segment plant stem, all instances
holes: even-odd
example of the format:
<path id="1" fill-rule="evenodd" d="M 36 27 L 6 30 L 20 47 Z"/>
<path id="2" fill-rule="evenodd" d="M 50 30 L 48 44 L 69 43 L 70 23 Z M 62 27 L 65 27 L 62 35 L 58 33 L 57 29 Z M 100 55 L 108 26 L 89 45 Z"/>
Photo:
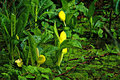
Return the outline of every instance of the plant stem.
<path id="1" fill-rule="evenodd" d="M 37 22 L 38 10 L 37 12 L 38 8 L 38 5 L 36 5 L 35 14 L 35 27 L 37 27 Z"/>
<path id="2" fill-rule="evenodd" d="M 64 20 L 64 24 L 66 28 L 66 24 Z"/>
<path id="3" fill-rule="evenodd" d="M 58 67 L 59 65 L 60 67 L 61 61 L 62 63 L 63 55 L 65 54 L 61 53 L 58 57 L 58 62 L 56 63 Z"/>
<path id="4" fill-rule="evenodd" d="M 40 65 L 41 64 L 37 63 L 37 67 L 40 67 Z"/>

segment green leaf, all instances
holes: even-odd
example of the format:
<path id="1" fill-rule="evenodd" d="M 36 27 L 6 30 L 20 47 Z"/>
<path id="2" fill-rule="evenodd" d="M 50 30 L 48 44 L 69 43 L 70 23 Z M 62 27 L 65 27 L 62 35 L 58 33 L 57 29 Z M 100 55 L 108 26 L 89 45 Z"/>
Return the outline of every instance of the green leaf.
<path id="1" fill-rule="evenodd" d="M 40 73 L 51 73 L 52 72 L 50 68 L 44 68 L 40 67 L 38 70 L 42 72 Z"/>
<path id="2" fill-rule="evenodd" d="M 72 39 L 80 39 L 79 35 L 77 34 L 73 34 Z"/>
<path id="3" fill-rule="evenodd" d="M 54 22 L 54 31 L 59 41 L 59 36 L 56 25 L 56 22 Z"/>
<path id="4" fill-rule="evenodd" d="M 101 29 L 99 29 L 98 34 L 98 35 L 101 39 L 103 36 L 103 30 Z"/>
<path id="5" fill-rule="evenodd" d="M 111 50 L 107 44 L 105 44 L 107 51 L 110 52 Z"/>
<path id="6" fill-rule="evenodd" d="M 39 0 L 31 0 L 31 3 L 35 3 L 37 6 L 39 4 Z"/>
<path id="7" fill-rule="evenodd" d="M 41 20 L 46 18 L 43 17 L 43 15 L 48 14 L 50 18 L 51 17 L 52 17 L 54 13 L 53 11 L 56 9 L 56 5 L 50 0 L 40 0 L 39 3 L 38 12 L 39 14 L 37 15 L 41 16 L 37 18 Z M 52 13 L 52 14 L 51 15 L 51 13 Z M 46 17 L 46 16 L 45 15 L 45 17 Z"/>
<path id="8" fill-rule="evenodd" d="M 40 47 L 44 49 L 40 50 L 40 54 L 50 55 L 56 51 L 57 49 L 58 51 L 58 47 L 52 45 L 46 44 L 48 45 L 42 44 L 46 46 L 41 47 L 43 46 L 41 45 Z"/>
<path id="9" fill-rule="evenodd" d="M 2 73 L 0 74 L 4 76 L 2 77 L 8 78 L 6 79 L 10 80 L 10 75 L 7 73 Z"/>
<path id="10" fill-rule="evenodd" d="M 59 77 L 58 77 L 53 80 L 63 80 Z"/>
<path id="11" fill-rule="evenodd" d="M 43 34 L 42 37 L 42 41 L 41 39 L 42 43 L 46 43 L 53 39 L 53 34 L 49 32 L 47 32 Z"/>
<path id="12" fill-rule="evenodd" d="M 20 76 L 19 74 L 18 79 L 19 80 L 27 80 L 27 78 L 23 76 Z"/>
<path id="13" fill-rule="evenodd" d="M 36 49 L 37 45 L 33 36 L 28 32 L 29 36 L 28 34 L 29 41 L 28 39 L 29 43 L 29 53 L 28 54 L 29 58 L 27 59 L 31 58 L 31 62 L 33 66 L 35 63 L 36 60 L 37 62 L 37 58 Z"/>
<path id="14" fill-rule="evenodd" d="M 41 74 L 41 77 L 45 78 L 49 80 L 49 75 Z"/>
<path id="15" fill-rule="evenodd" d="M 30 66 L 24 67 L 25 71 L 29 72 L 30 73 L 34 74 L 37 73 L 35 74 L 39 73 L 38 68 L 39 67 L 28 65 Z"/>
<path id="16" fill-rule="evenodd" d="M 29 74 L 25 77 L 28 78 L 35 78 L 35 76 L 33 76 L 30 74 Z"/>
<path id="17" fill-rule="evenodd" d="M 98 0 L 94 0 L 91 4 L 88 11 L 88 14 L 87 14 L 89 18 L 92 16 L 93 16 L 95 9 L 95 2 Z"/>
<path id="18" fill-rule="evenodd" d="M 28 21 L 29 15 L 29 9 L 28 11 L 29 7 L 27 10 L 27 6 L 22 13 L 21 13 L 19 18 L 18 19 L 17 24 L 16 22 L 17 28 L 16 27 L 17 34 L 21 34 L 20 33 L 26 26 Z"/>
<path id="19" fill-rule="evenodd" d="M 66 70 L 69 70 L 73 67 L 66 67 Z"/>
<path id="20" fill-rule="evenodd" d="M 61 44 L 60 47 L 62 48 L 60 49 L 67 48 L 80 48 L 81 50 L 82 46 L 80 42 L 81 41 L 76 40 L 66 39 L 68 40 L 64 40 Z"/>
<path id="21" fill-rule="evenodd" d="M 12 38 L 14 34 L 15 36 L 16 30 L 16 15 L 12 13 L 11 16 L 11 36 Z"/>
<path id="22" fill-rule="evenodd" d="M 6 15 L 0 13 L 0 21 L 1 27 L 3 27 L 5 31 L 4 33 L 2 30 L 3 35 L 6 31 L 8 38 L 10 37 L 10 32 L 9 34 L 10 29 L 9 31 L 10 27 L 9 29 L 10 25 L 9 27 L 10 21 L 9 17 L 8 19 Z M 5 36 L 4 35 L 4 37 L 5 37 Z M 7 39 L 6 38 L 6 40 L 7 40 Z"/>
<path id="23" fill-rule="evenodd" d="M 36 27 L 33 29 L 30 30 L 35 34 L 33 35 L 40 36 L 41 34 L 41 32 L 39 28 L 37 27 Z"/>
<path id="24" fill-rule="evenodd" d="M 81 3 L 76 6 L 76 10 L 77 9 L 81 12 L 83 12 L 85 16 L 87 16 L 88 10 L 84 5 L 85 4 L 81 2 Z"/>
<path id="25" fill-rule="evenodd" d="M 23 5 L 24 1 L 25 0 L 20 0 L 16 6 L 17 9 L 21 7 Z"/>
<path id="26" fill-rule="evenodd" d="M 120 9 L 120 0 L 117 0 L 115 8 L 115 13 L 118 14 L 119 14 L 119 9 L 120 11 L 119 7 Z"/>
<path id="27" fill-rule="evenodd" d="M 66 24 L 68 24 L 69 25 L 71 21 L 71 17 L 72 18 L 75 11 L 74 11 L 70 13 L 67 13 L 66 16 Z"/>
<path id="28" fill-rule="evenodd" d="M 95 23 L 95 26 L 93 27 L 101 27 L 99 28 L 103 27 L 103 25 L 104 23 L 99 20 Z"/>
<path id="29" fill-rule="evenodd" d="M 62 5 L 62 9 L 65 11 L 68 11 L 69 9 L 68 4 L 66 0 L 61 0 Z"/>
<path id="30" fill-rule="evenodd" d="M 74 47 L 82 48 L 82 47 L 81 43 L 77 40 L 72 40 L 71 39 L 70 44 Z"/>
<path id="31" fill-rule="evenodd" d="M 48 8 L 53 5 L 54 5 L 52 1 L 50 0 L 41 0 L 40 3 L 40 7 L 43 11 L 44 10 Z"/>
<path id="32" fill-rule="evenodd" d="M 41 80 L 41 75 L 39 74 L 38 73 L 35 80 Z"/>
<path id="33" fill-rule="evenodd" d="M 86 30 L 84 27 L 79 27 L 74 29 L 73 30 L 73 31 L 82 35 L 83 35 Z"/>

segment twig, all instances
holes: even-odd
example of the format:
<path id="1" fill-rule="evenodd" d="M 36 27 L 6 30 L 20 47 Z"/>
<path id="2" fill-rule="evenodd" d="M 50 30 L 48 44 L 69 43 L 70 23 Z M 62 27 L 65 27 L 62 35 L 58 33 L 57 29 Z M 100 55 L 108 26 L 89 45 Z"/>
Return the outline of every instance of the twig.
<path id="1" fill-rule="evenodd" d="M 80 59 L 78 58 L 73 58 L 75 59 L 71 59 L 68 61 L 76 60 Z"/>

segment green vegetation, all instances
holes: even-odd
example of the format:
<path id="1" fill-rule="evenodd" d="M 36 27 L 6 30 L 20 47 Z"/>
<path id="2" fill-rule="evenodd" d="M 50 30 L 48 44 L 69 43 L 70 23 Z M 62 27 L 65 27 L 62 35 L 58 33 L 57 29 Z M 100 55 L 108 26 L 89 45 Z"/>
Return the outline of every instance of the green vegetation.
<path id="1" fill-rule="evenodd" d="M 120 20 L 120 0 L 63 0 L 1 0 L 0 3 L 0 79 L 3 80 L 119 80 L 120 78 Z"/>

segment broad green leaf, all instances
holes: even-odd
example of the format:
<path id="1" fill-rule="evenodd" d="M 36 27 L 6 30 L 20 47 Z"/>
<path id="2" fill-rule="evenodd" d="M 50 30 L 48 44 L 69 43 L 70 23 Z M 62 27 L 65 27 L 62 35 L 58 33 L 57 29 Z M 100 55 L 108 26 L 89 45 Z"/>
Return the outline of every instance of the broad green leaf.
<path id="1" fill-rule="evenodd" d="M 77 34 L 73 34 L 72 39 L 80 39 L 79 35 Z"/>
<path id="2" fill-rule="evenodd" d="M 72 40 L 71 39 L 70 44 L 74 47 L 82 48 L 82 47 L 81 43 L 77 40 Z"/>
<path id="3" fill-rule="evenodd" d="M 98 0 L 94 0 L 90 5 L 87 16 L 90 18 L 92 16 L 93 16 L 95 9 L 95 2 Z"/>
<path id="4" fill-rule="evenodd" d="M 45 78 L 49 80 L 49 75 L 41 74 L 41 77 Z"/>
<path id="5" fill-rule="evenodd" d="M 61 49 L 66 48 L 80 48 L 81 50 L 82 46 L 80 42 L 81 41 L 75 40 L 67 39 L 69 40 L 65 40 L 61 43 L 60 47 L 61 45 Z"/>

